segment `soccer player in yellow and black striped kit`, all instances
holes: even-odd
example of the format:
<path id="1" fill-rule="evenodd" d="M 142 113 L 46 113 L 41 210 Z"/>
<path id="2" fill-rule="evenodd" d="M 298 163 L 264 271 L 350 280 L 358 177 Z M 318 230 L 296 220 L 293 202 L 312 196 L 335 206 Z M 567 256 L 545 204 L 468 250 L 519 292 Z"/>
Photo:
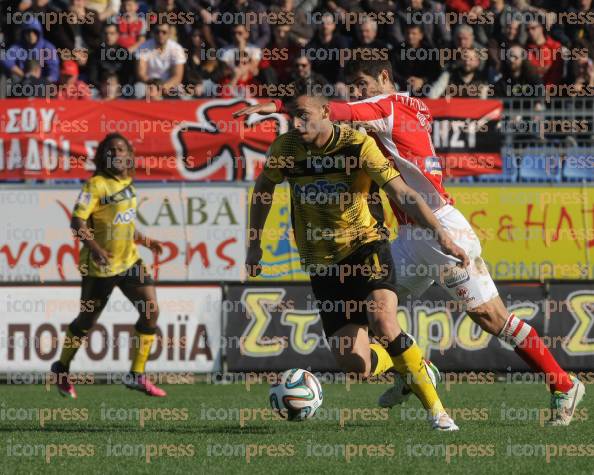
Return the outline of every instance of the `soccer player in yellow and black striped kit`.
<path id="1" fill-rule="evenodd" d="M 134 351 L 130 374 L 123 380 L 126 386 L 153 396 L 161 397 L 166 396 L 165 391 L 153 384 L 145 374 L 145 365 L 155 338 L 157 318 L 159 313 L 154 282 L 139 256 L 136 242 L 158 253 L 163 252 L 160 243 L 141 234 L 135 227 L 137 200 L 132 176 L 134 164 L 133 150 L 129 141 L 120 134 L 109 134 L 98 146 L 95 156 L 96 172 L 84 185 L 75 205 L 71 222 L 72 231 L 83 244 L 79 258 L 79 267 L 82 277 L 82 284 L 80 314 L 69 324 L 60 358 L 52 366 L 51 371 L 56 374 L 58 391 L 65 397 L 77 398 L 76 390 L 67 377 L 71 362 L 105 307 L 113 289 L 117 286 L 139 311 L 139 317 L 135 326 Z"/>
<path id="2" fill-rule="evenodd" d="M 391 369 L 407 376 L 412 390 L 428 411 L 433 429 L 450 431 L 459 429 L 446 412 L 427 374 L 421 350 L 410 336 L 402 332 L 395 317 L 397 306 L 395 274 L 386 230 L 383 226 L 383 212 L 378 192 L 379 187 L 420 225 L 433 231 L 440 242 L 445 253 L 458 257 L 467 265 L 468 259 L 463 250 L 457 247 L 421 197 L 404 183 L 399 173 L 382 154 L 372 138 L 346 126 L 339 126 L 330 122 L 327 100 L 321 96 L 308 95 L 303 87 L 293 98 L 289 106 L 294 129 L 278 137 L 270 147 L 264 170 L 258 178 L 253 192 L 250 211 L 250 241 L 246 259 L 247 272 L 252 276 L 260 274 L 261 238 L 276 185 L 287 179 L 290 187 L 292 224 L 303 267 L 310 275 L 312 288 L 318 302 L 325 334 L 337 362 L 344 371 L 364 377 L 377 376 Z M 368 327 L 379 343 L 369 343 Z"/>

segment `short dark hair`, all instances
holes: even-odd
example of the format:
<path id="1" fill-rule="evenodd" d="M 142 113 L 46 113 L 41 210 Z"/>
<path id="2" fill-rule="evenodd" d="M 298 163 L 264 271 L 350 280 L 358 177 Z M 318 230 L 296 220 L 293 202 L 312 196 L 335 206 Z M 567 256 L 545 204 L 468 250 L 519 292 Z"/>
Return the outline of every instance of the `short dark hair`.
<path id="1" fill-rule="evenodd" d="M 324 84 L 311 78 L 306 79 L 300 78 L 289 84 L 287 88 L 289 92 L 285 97 L 283 101 L 286 107 L 290 107 L 299 97 L 306 96 L 319 98 L 322 102 L 326 102 L 329 100 L 321 93 L 325 84 Z"/>
<path id="2" fill-rule="evenodd" d="M 348 62 L 345 68 L 345 75 L 350 83 L 357 75 L 362 73 L 376 78 L 380 75 L 383 70 L 387 70 L 390 82 L 394 82 L 393 75 L 392 65 L 389 60 L 382 60 L 372 61 L 360 59 L 358 60 Z"/>

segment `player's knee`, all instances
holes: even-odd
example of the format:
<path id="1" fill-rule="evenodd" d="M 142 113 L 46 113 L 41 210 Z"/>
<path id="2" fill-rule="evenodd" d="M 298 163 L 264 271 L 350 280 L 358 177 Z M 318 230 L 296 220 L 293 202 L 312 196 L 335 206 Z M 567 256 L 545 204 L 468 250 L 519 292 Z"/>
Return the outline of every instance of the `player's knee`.
<path id="1" fill-rule="evenodd" d="M 139 316 L 139 319 L 143 319 L 147 321 L 150 326 L 155 326 L 160 313 L 159 307 L 156 301 L 149 300 L 141 303 L 137 308 Z"/>
<path id="2" fill-rule="evenodd" d="M 148 314 L 147 312 L 147 317 L 153 326 L 156 325 L 160 312 L 160 310 L 157 303 L 155 301 L 150 307 Z"/>

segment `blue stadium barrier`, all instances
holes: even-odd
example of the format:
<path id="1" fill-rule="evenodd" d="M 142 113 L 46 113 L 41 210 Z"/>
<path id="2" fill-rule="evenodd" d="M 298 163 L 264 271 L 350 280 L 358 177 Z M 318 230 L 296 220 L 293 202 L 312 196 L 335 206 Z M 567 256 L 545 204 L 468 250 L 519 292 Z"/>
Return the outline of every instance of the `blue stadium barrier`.
<path id="1" fill-rule="evenodd" d="M 562 172 L 563 180 L 569 182 L 594 181 L 594 150 L 589 147 L 572 147 L 567 151 L 563 165 Z"/>
<path id="2" fill-rule="evenodd" d="M 561 158 L 557 151 L 551 150 L 531 148 L 527 148 L 523 152 L 520 164 L 518 178 L 520 182 L 547 182 L 549 183 L 561 181 Z"/>
<path id="3" fill-rule="evenodd" d="M 471 175 L 469 176 L 451 177 L 446 179 L 446 182 L 450 184 L 463 184 L 474 183 L 474 176 Z"/>
<path id="4" fill-rule="evenodd" d="M 477 181 L 485 183 L 515 182 L 517 181 L 518 171 L 517 162 L 513 153 L 502 154 L 502 172 L 498 174 L 487 174 L 477 175 Z"/>

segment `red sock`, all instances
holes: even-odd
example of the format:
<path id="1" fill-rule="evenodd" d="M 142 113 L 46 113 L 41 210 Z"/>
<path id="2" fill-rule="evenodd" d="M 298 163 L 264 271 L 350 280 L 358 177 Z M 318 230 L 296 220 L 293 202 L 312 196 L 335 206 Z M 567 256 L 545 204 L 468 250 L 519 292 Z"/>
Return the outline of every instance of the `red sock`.
<path id="1" fill-rule="evenodd" d="M 515 351 L 530 367 L 533 371 L 544 373 L 546 382 L 552 391 L 559 391 L 566 392 L 574 385 L 570 377 L 558 364 L 534 328 L 525 322 L 520 320 L 511 314 L 499 336 L 502 339 L 513 346 Z"/>

